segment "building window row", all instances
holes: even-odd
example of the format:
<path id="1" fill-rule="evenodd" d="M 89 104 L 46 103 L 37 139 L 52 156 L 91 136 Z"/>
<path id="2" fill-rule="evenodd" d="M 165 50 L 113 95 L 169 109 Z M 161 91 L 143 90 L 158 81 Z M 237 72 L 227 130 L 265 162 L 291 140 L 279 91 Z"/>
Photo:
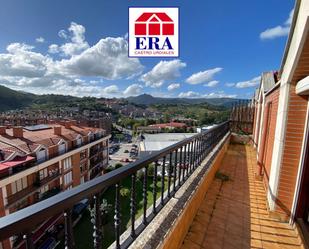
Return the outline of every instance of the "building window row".
<path id="1" fill-rule="evenodd" d="M 26 176 L 22 178 L 17 180 L 17 181 L 11 183 L 12 194 L 14 194 L 28 187 L 27 178 L 27 176 Z"/>
<path id="2" fill-rule="evenodd" d="M 70 171 L 70 172 L 64 175 L 64 185 L 67 185 L 71 183 L 73 179 L 72 176 L 72 171 Z"/>
<path id="3" fill-rule="evenodd" d="M 65 158 L 62 162 L 64 171 L 68 170 L 68 169 L 72 168 L 72 162 L 71 157 L 67 157 L 69 158 Z"/>

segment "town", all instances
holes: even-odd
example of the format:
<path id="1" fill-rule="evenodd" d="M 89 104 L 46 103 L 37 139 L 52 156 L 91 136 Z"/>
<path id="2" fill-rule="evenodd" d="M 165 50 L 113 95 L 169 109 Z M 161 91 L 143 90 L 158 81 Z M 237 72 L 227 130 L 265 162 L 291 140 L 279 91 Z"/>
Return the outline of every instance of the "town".
<path id="1" fill-rule="evenodd" d="M 153 7 L 133 6 L 137 3 L 95 1 L 90 5 L 80 1 L 56 3 L 46 0 L 39 5 L 33 0 L 29 0 L 27 4 L 4 0 L 0 17 L 0 66 L 0 249 L 193 249 L 274 248 L 309 249 L 309 126 L 308 122 L 309 68 L 309 0 L 295 0 L 278 4 L 264 1 L 224 3 L 198 0 L 195 4 L 182 2 L 176 7 L 157 6 Z"/>

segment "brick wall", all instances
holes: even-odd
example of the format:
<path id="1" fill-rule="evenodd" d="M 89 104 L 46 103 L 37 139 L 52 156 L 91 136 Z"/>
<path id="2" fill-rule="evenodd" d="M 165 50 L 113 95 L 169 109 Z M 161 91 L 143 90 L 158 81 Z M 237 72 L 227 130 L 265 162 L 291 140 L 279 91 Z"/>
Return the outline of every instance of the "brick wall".
<path id="1" fill-rule="evenodd" d="M 252 136 L 255 143 L 256 143 L 255 139 L 256 133 L 257 132 L 256 129 L 257 118 L 258 110 L 258 105 L 259 104 L 255 103 L 255 107 L 254 110 L 255 108 L 254 114 L 253 125 L 253 129 Z"/>
<path id="2" fill-rule="evenodd" d="M 290 214 L 292 208 L 294 193 L 296 185 L 296 182 L 302 149 L 302 144 L 305 132 L 305 124 L 307 112 L 308 98 L 307 96 L 300 96 L 296 95 L 295 90 L 295 85 L 291 85 L 289 94 L 290 98 L 288 108 L 288 112 L 286 132 L 285 142 L 280 173 L 279 177 L 278 192 L 276 203 L 275 211 L 280 214 L 287 218 Z"/>
<path id="3" fill-rule="evenodd" d="M 263 178 L 266 188 L 268 188 L 269 177 L 270 173 L 272 157 L 273 148 L 275 136 L 276 123 L 278 107 L 279 93 L 279 88 L 273 91 L 273 92 L 266 96 L 265 101 L 265 107 L 266 105 L 264 117 L 263 126 L 262 140 L 261 147 L 263 146 L 262 153 L 259 154 L 258 160 L 262 169 Z"/>
<path id="4" fill-rule="evenodd" d="M 75 153 L 77 154 L 72 155 L 72 171 L 73 177 L 72 175 L 73 179 L 73 187 L 78 186 L 80 183 L 81 172 L 80 171 L 80 153 Z"/>

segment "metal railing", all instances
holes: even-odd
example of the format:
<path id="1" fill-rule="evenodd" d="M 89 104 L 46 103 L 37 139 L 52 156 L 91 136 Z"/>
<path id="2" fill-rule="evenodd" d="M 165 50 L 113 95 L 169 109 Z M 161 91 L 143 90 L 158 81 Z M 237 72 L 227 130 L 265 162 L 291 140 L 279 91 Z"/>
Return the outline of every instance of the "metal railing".
<path id="1" fill-rule="evenodd" d="M 137 237 L 183 184 L 194 171 L 229 131 L 229 122 L 225 122 L 203 133 L 197 134 L 193 136 L 138 160 L 134 162 L 91 180 L 70 190 L 64 192 L 4 217 L 0 218 L 0 241 L 17 234 L 21 234 L 28 248 L 34 248 L 33 237 L 32 232 L 36 226 L 48 218 L 62 213 L 64 225 L 64 242 L 65 248 L 75 248 L 72 223 L 72 209 L 75 204 L 88 197 L 93 207 L 91 222 L 93 223 L 93 248 L 102 248 L 102 243 L 104 236 L 102 229 L 103 222 L 100 209 L 102 194 L 106 189 L 111 187 L 115 190 L 114 219 L 115 248 L 127 248 Z M 121 232 L 121 215 L 120 204 L 123 199 L 120 193 L 121 182 L 129 178 L 131 183 L 130 196 L 128 206 L 130 209 L 130 235 L 124 240 L 120 240 Z M 139 194 L 142 199 L 142 214 L 140 218 L 141 222 L 137 225 L 137 191 L 136 185 L 139 178 L 142 183 L 142 190 Z M 148 203 L 147 191 L 152 191 L 153 203 Z M 149 180 L 153 183 L 150 189 Z M 152 210 L 149 213 L 149 205 Z M 152 172 L 150 177 L 150 168 Z"/>

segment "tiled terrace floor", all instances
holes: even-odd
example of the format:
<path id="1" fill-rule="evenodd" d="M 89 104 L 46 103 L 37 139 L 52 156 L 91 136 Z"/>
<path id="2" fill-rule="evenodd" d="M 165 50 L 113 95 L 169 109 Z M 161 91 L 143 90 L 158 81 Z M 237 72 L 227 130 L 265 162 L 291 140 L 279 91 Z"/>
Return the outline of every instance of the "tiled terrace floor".
<path id="1" fill-rule="evenodd" d="M 296 231 L 287 224 L 279 222 L 269 217 L 266 205 L 266 196 L 262 181 L 256 180 L 254 176 L 254 167 L 256 167 L 256 156 L 254 151 L 251 146 L 237 145 L 230 145 L 219 171 L 229 176 L 229 180 L 224 182 L 219 179 L 215 179 L 212 183 L 200 208 L 189 230 L 181 249 L 192 249 L 233 248 L 237 249 L 256 248 L 264 248 L 275 249 L 279 248 L 290 249 L 302 248 L 300 239 L 297 235 Z"/>

